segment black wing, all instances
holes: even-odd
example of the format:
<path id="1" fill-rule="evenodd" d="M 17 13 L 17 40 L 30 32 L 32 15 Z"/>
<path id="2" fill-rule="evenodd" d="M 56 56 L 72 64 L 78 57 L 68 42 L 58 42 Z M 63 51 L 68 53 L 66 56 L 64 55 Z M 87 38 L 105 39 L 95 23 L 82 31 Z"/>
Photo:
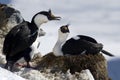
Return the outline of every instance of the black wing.
<path id="1" fill-rule="evenodd" d="M 12 56 L 25 49 L 31 45 L 32 45 L 32 44 L 35 40 L 37 36 L 37 32 L 34 34 L 33 34 L 31 29 L 29 28 L 32 27 L 29 22 L 24 22 L 20 24 L 11 29 L 11 30 L 6 36 L 4 42 L 3 48 L 3 52 L 5 55 L 8 54 L 11 56 Z"/>
<path id="2" fill-rule="evenodd" d="M 93 38 L 88 36 L 82 35 L 76 35 L 80 37 L 80 39 L 82 39 L 88 41 L 95 43 L 97 43 L 97 41 Z"/>
<path id="3" fill-rule="evenodd" d="M 77 40 L 76 40 L 73 38 L 70 39 L 65 42 L 65 44 L 63 44 L 62 49 L 63 53 L 66 54 L 76 55 L 84 53 L 89 54 L 95 54 L 101 51 L 99 50 L 102 50 L 103 46 L 102 44 L 96 43 L 98 42 L 94 39 L 90 37 L 81 35 L 79 35 L 77 36 L 81 38 Z"/>

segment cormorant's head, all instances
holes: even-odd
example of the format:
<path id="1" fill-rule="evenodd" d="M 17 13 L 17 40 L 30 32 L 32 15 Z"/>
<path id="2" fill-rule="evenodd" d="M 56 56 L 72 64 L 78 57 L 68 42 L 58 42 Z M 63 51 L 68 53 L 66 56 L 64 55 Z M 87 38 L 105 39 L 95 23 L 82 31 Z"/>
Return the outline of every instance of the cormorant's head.
<path id="1" fill-rule="evenodd" d="M 63 33 L 69 33 L 70 32 L 68 26 L 70 25 L 68 24 L 66 25 L 64 25 L 60 27 L 60 31 Z"/>
<path id="2" fill-rule="evenodd" d="M 52 14 L 51 10 L 47 11 L 42 11 L 38 13 L 33 16 L 32 21 L 33 22 L 38 26 L 39 26 L 43 23 L 45 23 L 52 20 L 60 20 L 62 18 L 57 16 L 56 16 Z"/>
<path id="3" fill-rule="evenodd" d="M 64 42 L 67 38 L 69 34 L 69 30 L 68 26 L 70 25 L 66 24 L 68 25 L 64 25 L 59 28 L 58 33 L 59 36 L 58 37 L 61 42 Z"/>

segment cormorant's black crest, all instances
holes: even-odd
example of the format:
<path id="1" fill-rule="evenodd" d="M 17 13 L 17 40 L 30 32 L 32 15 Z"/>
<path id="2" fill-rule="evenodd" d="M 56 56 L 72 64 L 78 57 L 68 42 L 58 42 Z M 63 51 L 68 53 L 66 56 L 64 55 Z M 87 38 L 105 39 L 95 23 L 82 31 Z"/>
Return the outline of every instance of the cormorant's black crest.
<path id="1" fill-rule="evenodd" d="M 51 10 L 47 11 L 42 11 L 36 14 L 35 17 L 37 14 L 41 14 L 47 16 L 49 20 L 60 20 L 61 18 L 61 17 L 53 15 Z"/>
<path id="2" fill-rule="evenodd" d="M 66 25 L 62 25 L 64 26 L 60 27 L 61 32 L 65 33 L 69 33 L 70 32 L 68 26 L 70 25 L 68 24 Z"/>
<path id="3" fill-rule="evenodd" d="M 51 10 L 50 8 L 48 12 L 51 14 Z"/>

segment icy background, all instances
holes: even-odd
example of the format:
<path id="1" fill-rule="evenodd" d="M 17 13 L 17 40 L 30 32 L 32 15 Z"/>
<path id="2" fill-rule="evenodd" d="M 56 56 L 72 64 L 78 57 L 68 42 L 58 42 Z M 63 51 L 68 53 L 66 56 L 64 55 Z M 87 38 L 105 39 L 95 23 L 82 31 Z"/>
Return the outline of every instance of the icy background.
<path id="1" fill-rule="evenodd" d="M 120 78 L 120 45 L 119 47 L 120 43 L 120 0 L 0 0 L 0 2 L 10 4 L 12 4 L 12 6 L 20 11 L 25 20 L 31 21 L 31 19 L 33 16 L 35 14 L 40 11 L 45 10 L 51 9 L 53 12 L 53 13 L 62 17 L 62 20 L 60 21 L 54 21 L 48 22 L 48 23 L 41 26 L 46 32 L 47 33 L 46 36 L 42 37 L 41 36 L 40 42 L 41 40 L 40 51 L 42 54 L 43 55 L 49 52 L 51 52 L 54 45 L 57 39 L 57 31 L 61 25 L 68 24 L 68 23 L 71 24 L 70 27 L 69 26 L 71 34 L 70 32 L 69 38 L 78 34 L 86 35 L 90 36 L 94 38 L 99 42 L 103 44 L 104 44 L 104 49 L 107 50 L 115 55 L 114 59 L 107 56 L 105 56 L 108 61 L 108 64 L 109 74 L 112 78 L 112 80 L 119 80 Z"/>

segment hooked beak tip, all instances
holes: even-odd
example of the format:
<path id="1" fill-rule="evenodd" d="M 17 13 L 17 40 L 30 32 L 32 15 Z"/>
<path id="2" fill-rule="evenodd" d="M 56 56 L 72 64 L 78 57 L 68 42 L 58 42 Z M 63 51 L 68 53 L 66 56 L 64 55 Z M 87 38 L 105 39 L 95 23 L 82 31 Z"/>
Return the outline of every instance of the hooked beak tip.
<path id="1" fill-rule="evenodd" d="M 62 18 L 60 17 L 55 17 L 54 20 L 60 20 Z"/>

